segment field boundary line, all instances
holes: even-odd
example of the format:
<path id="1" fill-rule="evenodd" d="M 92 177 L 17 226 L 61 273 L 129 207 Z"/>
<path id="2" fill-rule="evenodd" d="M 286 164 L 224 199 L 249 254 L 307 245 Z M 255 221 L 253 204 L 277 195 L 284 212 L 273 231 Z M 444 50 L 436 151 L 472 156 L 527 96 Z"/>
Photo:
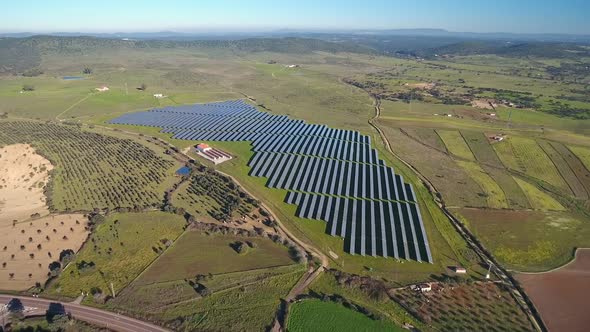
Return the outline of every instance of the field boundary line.
<path id="1" fill-rule="evenodd" d="M 240 273 L 249 272 L 256 272 L 264 270 L 269 270 L 290 266 L 303 265 L 298 263 L 293 263 L 295 264 L 279 265 L 272 266 L 266 267 L 253 269 L 236 271 L 226 272 L 211 275 L 215 276 L 223 276 Z M 149 286 L 176 282 L 185 280 L 187 278 L 181 278 L 179 279 L 167 280 L 150 282 L 150 283 L 141 284 L 141 286 Z M 281 273 L 275 275 L 281 275 L 293 272 L 294 271 L 289 272 Z"/>
<path id="2" fill-rule="evenodd" d="M 56 116 L 56 120 L 62 121 L 60 118 L 61 116 L 73 108 L 86 100 L 95 94 L 94 92 L 90 92 L 89 94 L 76 102 L 70 106 L 62 112 Z"/>

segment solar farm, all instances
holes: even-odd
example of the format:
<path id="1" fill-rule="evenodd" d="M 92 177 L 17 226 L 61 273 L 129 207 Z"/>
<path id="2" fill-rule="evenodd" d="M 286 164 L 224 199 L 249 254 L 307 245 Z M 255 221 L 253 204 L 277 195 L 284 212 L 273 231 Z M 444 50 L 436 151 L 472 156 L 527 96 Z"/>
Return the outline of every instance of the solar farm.
<path id="1" fill-rule="evenodd" d="M 352 254 L 388 257 L 432 263 L 432 258 L 420 211 L 413 188 L 378 156 L 378 152 L 372 147 L 370 138 L 355 131 L 330 128 L 324 125 L 308 124 L 301 120 L 294 120 L 284 115 L 274 115 L 263 112 L 241 100 L 160 108 L 143 112 L 129 113 L 114 119 L 109 123 L 119 124 L 158 127 L 176 139 L 207 141 L 251 141 L 254 155 L 248 164 L 251 176 L 268 178 L 266 187 L 287 189 L 285 202 L 297 205 L 297 217 L 326 221 L 326 234 L 343 237 L 345 251 Z"/>

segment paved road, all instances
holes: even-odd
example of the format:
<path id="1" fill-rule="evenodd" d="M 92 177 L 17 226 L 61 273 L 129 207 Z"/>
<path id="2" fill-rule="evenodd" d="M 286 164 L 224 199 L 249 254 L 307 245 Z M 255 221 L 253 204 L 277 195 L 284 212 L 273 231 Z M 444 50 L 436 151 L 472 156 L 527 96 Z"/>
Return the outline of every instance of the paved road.
<path id="1" fill-rule="evenodd" d="M 94 308 L 72 303 L 66 303 L 44 299 L 9 295 L 0 295 L 0 304 L 7 304 L 12 298 L 16 298 L 20 299 L 25 307 L 33 307 L 45 311 L 51 303 L 61 303 L 64 307 L 67 313 L 70 313 L 73 318 L 90 323 L 94 325 L 106 327 L 114 331 L 127 332 L 168 332 L 169 330 L 163 328 L 149 323 L 110 312 Z"/>

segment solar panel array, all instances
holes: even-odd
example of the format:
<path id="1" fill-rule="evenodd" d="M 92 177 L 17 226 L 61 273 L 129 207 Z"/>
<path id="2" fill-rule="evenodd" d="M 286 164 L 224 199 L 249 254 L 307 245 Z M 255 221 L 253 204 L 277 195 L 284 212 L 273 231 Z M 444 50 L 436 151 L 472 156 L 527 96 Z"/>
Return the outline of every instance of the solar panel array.
<path id="1" fill-rule="evenodd" d="M 327 222 L 326 233 L 344 238 L 345 251 L 354 254 L 390 257 L 428 262 L 433 262 L 420 211 L 413 188 L 380 159 L 376 150 L 371 147 L 370 137 L 355 131 L 330 128 L 324 125 L 310 124 L 281 115 L 274 115 L 263 112 L 241 100 L 161 108 L 143 112 L 124 114 L 109 123 L 158 127 L 165 133 L 171 133 L 175 139 L 206 141 L 252 141 L 254 155 L 248 164 L 251 168 L 249 175 L 268 178 L 266 185 L 271 188 L 282 188 L 288 191 L 285 202 L 297 205 L 297 217 L 321 220 Z"/>

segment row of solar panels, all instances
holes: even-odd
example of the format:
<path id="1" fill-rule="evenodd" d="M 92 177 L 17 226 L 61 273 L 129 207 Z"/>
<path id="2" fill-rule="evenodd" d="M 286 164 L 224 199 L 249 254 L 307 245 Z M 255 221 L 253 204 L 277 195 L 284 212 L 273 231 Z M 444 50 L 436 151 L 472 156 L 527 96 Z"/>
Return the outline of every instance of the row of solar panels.
<path id="1" fill-rule="evenodd" d="M 286 197 L 285 202 L 298 205 L 296 215 L 302 218 L 322 220 L 327 222 L 326 231 L 329 235 L 343 237 L 345 241 L 345 251 L 354 254 L 391 257 L 427 262 L 432 262 L 432 258 L 418 206 L 411 203 L 362 200 L 305 193 L 289 192 Z"/>
<path id="2" fill-rule="evenodd" d="M 297 216 L 328 221 L 327 234 L 345 237 L 345 251 L 355 254 L 402 258 L 433 262 L 413 188 L 408 184 L 379 158 L 376 150 L 371 148 L 369 137 L 354 131 L 335 129 L 322 125 L 307 124 L 303 121 L 261 112 L 242 102 L 231 102 L 168 108 L 123 115 L 110 123 L 128 124 L 163 127 L 162 132 L 174 134 L 175 139 L 215 141 L 252 141 L 254 154 L 249 163 L 251 176 L 268 177 L 267 187 L 288 189 L 287 202 L 298 205 Z M 260 117 L 251 111 L 259 113 Z"/>
<path id="3" fill-rule="evenodd" d="M 245 111 L 225 112 L 221 114 L 203 114 L 196 112 L 182 112 L 174 111 L 178 108 L 183 109 L 190 109 L 190 107 L 201 107 L 197 105 L 188 106 L 170 107 L 144 112 L 125 114 L 110 122 L 116 124 L 129 124 L 147 126 L 162 127 L 166 132 L 175 133 L 178 137 L 185 136 L 197 136 L 201 134 L 205 135 L 219 133 L 226 133 L 230 135 L 238 133 L 256 133 L 289 135 L 318 136 L 361 143 L 370 144 L 370 138 L 355 131 L 335 129 L 323 125 L 307 124 L 300 120 L 291 120 L 285 115 L 272 115 L 261 112 L 248 105 Z M 244 112 L 249 113 L 253 110 L 261 115 L 261 117 L 245 117 L 241 116 Z M 196 134 L 191 132 L 196 130 Z"/>
<path id="4" fill-rule="evenodd" d="M 366 144 L 321 137 L 305 136 L 299 136 L 295 137 L 291 136 L 280 136 L 272 139 L 256 140 L 253 143 L 253 151 L 258 152 L 290 153 L 344 160 L 349 160 L 364 163 L 377 164 L 380 162 L 377 151 L 372 149 L 370 145 Z"/>
<path id="5" fill-rule="evenodd" d="M 246 103 L 242 100 L 236 100 L 232 101 L 227 101 L 214 103 L 186 105 L 180 106 L 164 107 L 153 111 L 160 111 L 178 113 L 188 113 L 198 115 L 225 116 L 232 116 L 262 118 L 267 117 L 272 115 L 258 111 L 255 107 Z"/>
<path id="6" fill-rule="evenodd" d="M 358 198 L 403 201 L 415 201 L 408 184 L 403 183 L 403 177 L 394 173 L 393 169 L 384 165 L 364 164 L 354 162 L 288 154 L 258 153 L 248 162 L 251 169 L 249 175 L 268 178 L 267 187 Z"/>

